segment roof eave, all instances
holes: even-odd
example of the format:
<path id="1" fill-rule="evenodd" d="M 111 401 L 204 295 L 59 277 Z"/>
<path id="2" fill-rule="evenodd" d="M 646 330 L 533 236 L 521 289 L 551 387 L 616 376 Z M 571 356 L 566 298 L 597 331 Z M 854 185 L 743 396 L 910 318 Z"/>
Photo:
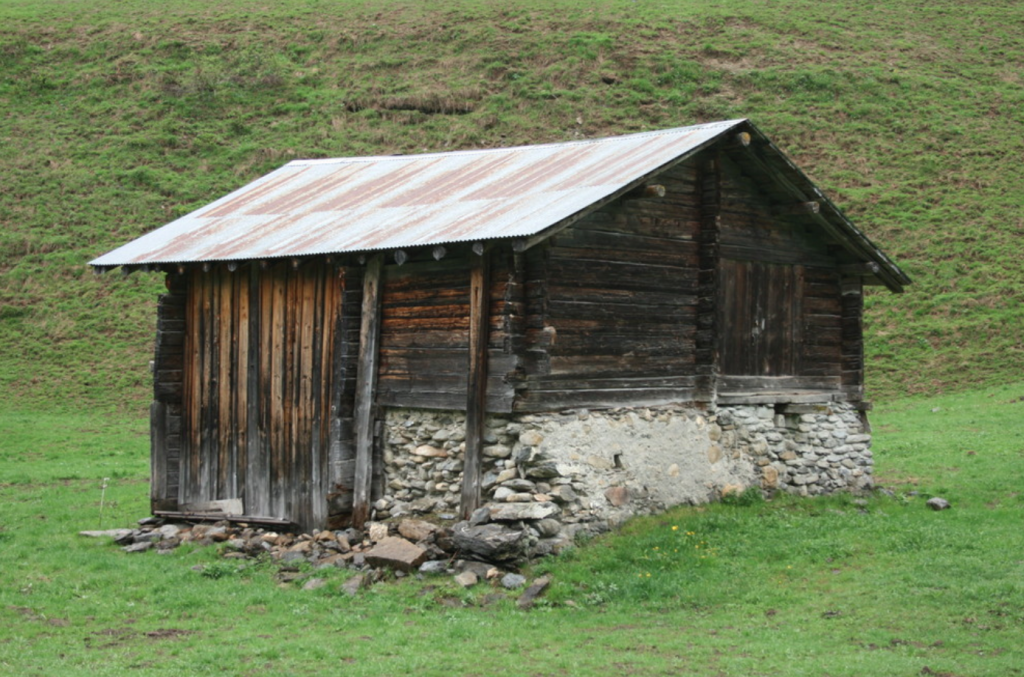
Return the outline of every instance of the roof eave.
<path id="1" fill-rule="evenodd" d="M 761 166 L 786 190 L 797 200 L 807 202 L 811 201 L 818 202 L 820 206 L 819 212 L 813 215 L 814 220 L 825 230 L 832 234 L 847 251 L 861 260 L 877 264 L 878 269 L 872 277 L 895 293 L 902 293 L 905 286 L 911 283 L 909 276 L 846 217 L 844 213 L 828 198 L 795 163 L 750 121 L 743 122 L 743 130 L 751 135 L 751 142 L 744 147 L 750 159 Z"/>

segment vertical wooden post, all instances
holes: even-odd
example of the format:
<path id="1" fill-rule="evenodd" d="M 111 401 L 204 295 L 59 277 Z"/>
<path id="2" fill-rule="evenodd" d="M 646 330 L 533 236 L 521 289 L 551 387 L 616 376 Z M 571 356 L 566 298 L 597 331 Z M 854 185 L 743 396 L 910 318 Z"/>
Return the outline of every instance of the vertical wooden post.
<path id="1" fill-rule="evenodd" d="M 486 249 L 481 256 L 471 255 L 470 286 L 469 363 L 467 386 L 466 428 L 464 464 L 461 497 L 461 514 L 465 520 L 481 503 L 481 455 L 485 414 L 486 410 L 490 272 L 489 263 L 489 253 Z"/>
<path id="2" fill-rule="evenodd" d="M 373 411 L 378 367 L 381 312 L 380 285 L 383 257 L 379 254 L 368 260 L 364 274 L 362 308 L 354 417 L 355 439 L 355 472 L 353 495 L 352 523 L 357 528 L 362 528 L 369 516 L 369 504 L 372 474 L 372 459 Z"/>

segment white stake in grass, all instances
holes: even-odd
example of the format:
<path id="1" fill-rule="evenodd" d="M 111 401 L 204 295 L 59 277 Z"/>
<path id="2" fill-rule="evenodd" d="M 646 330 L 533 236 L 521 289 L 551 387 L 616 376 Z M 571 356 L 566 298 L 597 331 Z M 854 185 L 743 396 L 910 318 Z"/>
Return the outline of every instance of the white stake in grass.
<path id="1" fill-rule="evenodd" d="M 102 484 L 101 489 L 101 496 L 100 513 L 99 528 L 102 529 L 103 525 L 103 518 L 105 498 L 105 493 L 110 477 L 105 477 Z"/>

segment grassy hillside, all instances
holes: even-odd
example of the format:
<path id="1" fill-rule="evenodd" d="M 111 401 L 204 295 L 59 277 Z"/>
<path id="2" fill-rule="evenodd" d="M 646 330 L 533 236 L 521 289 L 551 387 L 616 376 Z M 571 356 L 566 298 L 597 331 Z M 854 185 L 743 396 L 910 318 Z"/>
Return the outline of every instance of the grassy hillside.
<path id="1" fill-rule="evenodd" d="M 566 140 L 748 116 L 794 158 L 916 282 L 904 296 L 874 293 L 868 300 L 869 387 L 876 398 L 1016 380 L 1024 368 L 1021 244 L 1024 233 L 1024 193 L 1019 174 L 1024 116 L 1024 5 L 1014 1 L 905 3 L 737 1 L 713 4 L 689 0 L 597 3 L 466 0 L 462 2 L 195 2 L 6 0 L 0 7 L 0 390 L 30 407 L 141 411 L 148 398 L 146 366 L 152 340 L 154 296 L 163 284 L 154 274 L 96 279 L 84 266 L 89 259 L 235 188 L 293 158 L 417 152 Z"/>

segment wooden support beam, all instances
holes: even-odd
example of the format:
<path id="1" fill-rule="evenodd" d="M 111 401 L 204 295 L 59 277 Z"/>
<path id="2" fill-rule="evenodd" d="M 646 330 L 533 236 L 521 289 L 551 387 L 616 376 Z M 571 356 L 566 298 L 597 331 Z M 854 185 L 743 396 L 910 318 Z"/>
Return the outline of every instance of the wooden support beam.
<path id="1" fill-rule="evenodd" d="M 383 254 L 376 254 L 368 261 L 364 272 L 362 308 L 355 400 L 354 426 L 355 432 L 355 476 L 353 487 L 352 523 L 357 528 L 362 528 L 369 516 L 369 508 L 372 474 L 373 436 L 373 417 L 379 354 L 379 344 L 381 317 L 380 281 L 383 264 Z"/>
<path id="2" fill-rule="evenodd" d="M 486 406 L 488 358 L 489 300 L 490 274 L 489 254 L 485 251 L 471 262 L 470 282 L 469 362 L 467 384 L 465 449 L 460 511 L 463 518 L 468 519 L 471 513 L 479 507 L 481 499 L 481 462 Z"/>

